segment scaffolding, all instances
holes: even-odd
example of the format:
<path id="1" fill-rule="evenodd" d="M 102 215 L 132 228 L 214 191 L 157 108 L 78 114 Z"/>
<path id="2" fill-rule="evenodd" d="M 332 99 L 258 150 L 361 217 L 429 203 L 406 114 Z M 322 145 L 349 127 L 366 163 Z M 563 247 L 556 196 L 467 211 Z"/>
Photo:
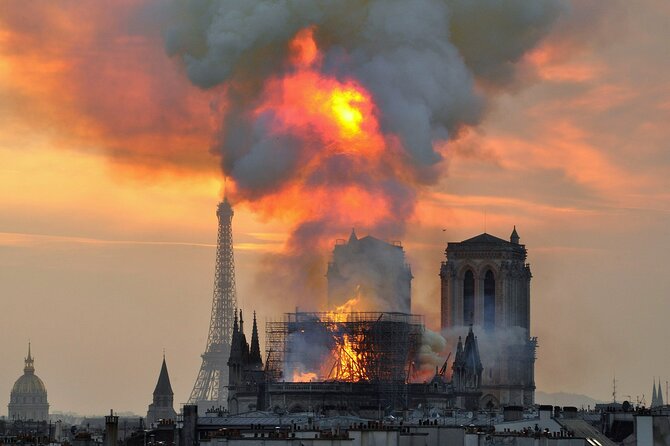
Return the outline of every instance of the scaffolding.
<path id="1" fill-rule="evenodd" d="M 310 381 L 327 382 L 366 382 L 376 385 L 380 394 L 380 400 L 390 407 L 404 407 L 406 397 L 406 387 L 424 330 L 423 316 L 393 312 L 349 312 L 343 313 L 321 312 L 296 312 L 285 314 L 283 321 L 271 321 L 266 324 L 267 355 L 266 370 L 268 379 L 275 382 L 290 382 L 296 380 L 292 372 L 297 370 L 311 377 Z"/>

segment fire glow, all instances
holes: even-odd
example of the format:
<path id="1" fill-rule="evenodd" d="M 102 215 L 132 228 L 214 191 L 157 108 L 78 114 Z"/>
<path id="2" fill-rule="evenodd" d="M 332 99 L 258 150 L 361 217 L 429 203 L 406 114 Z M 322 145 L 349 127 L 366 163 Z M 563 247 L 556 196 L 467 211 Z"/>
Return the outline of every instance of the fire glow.
<path id="1" fill-rule="evenodd" d="M 360 348 L 361 342 L 360 335 L 346 333 L 344 324 L 355 310 L 361 299 L 360 293 L 355 297 L 349 300 L 332 311 L 326 313 L 321 321 L 325 324 L 332 337 L 334 344 L 326 360 L 318 372 L 313 371 L 295 370 L 291 378 L 292 382 L 331 381 L 339 381 L 354 382 L 370 380 L 365 364 L 365 350 Z"/>
<path id="2" fill-rule="evenodd" d="M 328 380 L 355 382 L 368 380 L 369 378 L 367 370 L 365 366 L 365 350 L 356 347 L 361 345 L 360 335 L 344 333 L 339 336 L 333 336 L 336 342 L 336 346 L 331 352 L 334 363 L 328 374 Z M 348 315 L 352 313 L 362 298 L 359 288 L 357 296 L 349 300 L 340 306 L 336 307 L 335 311 L 328 312 L 326 319 L 331 323 L 330 328 L 334 333 L 338 333 L 340 329 L 339 323 L 346 322 Z"/>
<path id="3" fill-rule="evenodd" d="M 311 27 L 301 30 L 289 44 L 289 68 L 285 74 L 266 81 L 259 105 L 254 109 L 252 118 L 258 123 L 268 116 L 273 117 L 268 125 L 270 133 L 278 136 L 289 135 L 300 142 L 299 158 L 291 178 L 271 193 L 261 197 L 252 203 L 253 209 L 272 216 L 280 216 L 297 225 L 309 221 L 326 220 L 332 224 L 347 227 L 352 225 L 374 228 L 393 219 L 393 197 L 381 183 L 396 175 L 403 167 L 389 146 L 395 139 L 393 135 L 383 134 L 380 128 L 377 110 L 372 95 L 354 78 L 340 79 L 323 72 L 322 58 L 314 38 L 315 29 Z M 330 235 L 324 234 L 317 242 L 326 243 L 332 239 Z"/>

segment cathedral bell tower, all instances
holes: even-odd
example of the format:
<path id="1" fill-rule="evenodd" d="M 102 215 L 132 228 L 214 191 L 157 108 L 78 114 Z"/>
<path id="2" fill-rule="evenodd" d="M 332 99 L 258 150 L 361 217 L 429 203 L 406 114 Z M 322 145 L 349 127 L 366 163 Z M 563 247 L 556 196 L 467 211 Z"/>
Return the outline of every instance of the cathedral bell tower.
<path id="1" fill-rule="evenodd" d="M 446 261 L 442 263 L 440 271 L 441 283 L 441 328 L 445 330 L 467 333 L 468 327 L 474 325 L 480 335 L 479 343 L 482 347 L 482 359 L 484 370 L 482 374 L 482 399 L 479 407 L 510 405 L 531 406 L 534 402 L 534 370 L 536 338 L 530 338 L 530 283 L 532 275 L 527 260 L 527 249 L 521 243 L 515 227 L 508 241 L 485 233 L 461 242 L 449 242 L 446 251 Z"/>

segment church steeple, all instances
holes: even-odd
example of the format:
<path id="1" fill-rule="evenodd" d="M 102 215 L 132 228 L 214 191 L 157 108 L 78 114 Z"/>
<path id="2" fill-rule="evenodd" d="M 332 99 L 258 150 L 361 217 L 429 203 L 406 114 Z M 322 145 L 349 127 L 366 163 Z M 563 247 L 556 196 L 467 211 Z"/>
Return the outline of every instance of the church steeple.
<path id="1" fill-rule="evenodd" d="M 244 364 L 248 360 L 249 356 L 249 345 L 247 341 L 245 331 L 244 333 L 243 318 L 243 314 L 241 308 L 239 311 L 239 318 L 240 322 L 239 331 L 239 344 L 240 346 L 242 363 Z"/>
<path id="2" fill-rule="evenodd" d="M 656 407 L 658 404 L 657 393 L 656 388 L 656 384 L 655 377 L 653 378 L 653 382 L 652 389 L 653 387 L 652 396 L 650 407 Z"/>
<path id="3" fill-rule="evenodd" d="M 238 314 L 236 309 L 235 311 L 234 322 L 232 335 L 231 342 L 231 351 L 228 362 L 230 366 L 231 361 L 238 361 L 241 355 L 240 342 L 239 340 L 240 336 L 240 331 L 238 323 Z"/>
<path id="4" fill-rule="evenodd" d="M 173 390 L 172 390 L 168 372 L 165 358 L 164 354 L 162 364 L 158 380 L 155 389 L 153 393 L 154 396 L 173 396 Z"/>
<path id="5" fill-rule="evenodd" d="M 239 333 L 238 318 L 237 314 L 237 310 L 235 310 L 234 313 L 234 321 L 232 337 L 231 342 L 231 346 L 234 341 Z"/>
<path id="6" fill-rule="evenodd" d="M 658 385 L 657 398 L 657 404 L 660 408 L 660 406 L 664 406 L 663 395 L 661 384 L 661 380 L 659 379 Z"/>
<path id="7" fill-rule="evenodd" d="M 262 365 L 262 359 L 260 351 L 259 339 L 258 332 L 256 316 L 256 312 L 254 310 L 253 317 L 253 323 L 251 343 L 250 350 L 250 365 Z"/>
<path id="8" fill-rule="evenodd" d="M 153 392 L 153 402 L 149 405 L 147 415 L 147 421 L 150 425 L 158 423 L 160 419 L 169 420 L 176 420 L 176 413 L 174 409 L 174 394 L 171 385 L 165 357 L 165 353 L 163 353 L 163 360 L 157 383 Z"/>

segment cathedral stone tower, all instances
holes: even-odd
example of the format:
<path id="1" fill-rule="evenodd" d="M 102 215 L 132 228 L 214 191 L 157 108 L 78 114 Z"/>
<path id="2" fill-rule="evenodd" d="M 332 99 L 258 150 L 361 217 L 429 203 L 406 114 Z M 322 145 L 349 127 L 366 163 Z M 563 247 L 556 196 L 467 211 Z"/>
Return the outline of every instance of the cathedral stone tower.
<path id="1" fill-rule="evenodd" d="M 440 272 L 441 282 L 441 324 L 443 330 L 448 330 L 455 334 L 467 333 L 468 327 L 473 325 L 479 328 L 483 367 L 481 407 L 512 405 L 531 406 L 534 402 L 534 365 L 537 340 L 530 337 L 530 268 L 526 262 L 527 252 L 525 246 L 518 243 L 520 239 L 515 228 L 508 241 L 485 233 L 461 242 L 449 243 L 446 250 L 446 261 L 442 263 Z"/>
<path id="2" fill-rule="evenodd" d="M 29 343 L 28 350 L 28 355 L 25 359 L 24 373 L 15 383 L 12 389 L 10 397 L 10 402 L 8 406 L 8 416 L 10 420 L 21 420 L 48 421 L 48 415 L 49 405 L 47 401 L 47 392 L 44 384 L 40 378 L 35 374 L 34 362 Z"/>
<path id="3" fill-rule="evenodd" d="M 155 423 L 160 419 L 176 421 L 176 413 L 173 406 L 173 393 L 164 355 L 159 377 L 153 394 L 153 403 L 148 406 L 147 423 L 151 425 Z"/>
<path id="4" fill-rule="evenodd" d="M 255 311 L 253 318 L 251 345 L 246 340 L 242 311 L 239 310 L 239 326 L 237 315 L 235 315 L 231 343 L 231 352 L 228 361 L 229 373 L 228 392 L 228 409 L 231 414 L 264 409 L 264 402 L 261 390 L 265 381 L 265 376 L 260 349 L 258 330 Z"/>
<path id="5" fill-rule="evenodd" d="M 388 243 L 371 236 L 366 236 L 359 239 L 353 230 L 347 242 L 341 239 L 337 241 L 333 251 L 332 261 L 328 265 L 327 275 L 328 287 L 328 303 L 331 308 L 341 305 L 360 294 L 365 297 L 367 306 L 366 310 L 373 311 L 389 311 L 411 313 L 411 281 L 413 277 L 411 271 L 410 266 L 406 263 L 404 251 L 400 242 Z"/>

